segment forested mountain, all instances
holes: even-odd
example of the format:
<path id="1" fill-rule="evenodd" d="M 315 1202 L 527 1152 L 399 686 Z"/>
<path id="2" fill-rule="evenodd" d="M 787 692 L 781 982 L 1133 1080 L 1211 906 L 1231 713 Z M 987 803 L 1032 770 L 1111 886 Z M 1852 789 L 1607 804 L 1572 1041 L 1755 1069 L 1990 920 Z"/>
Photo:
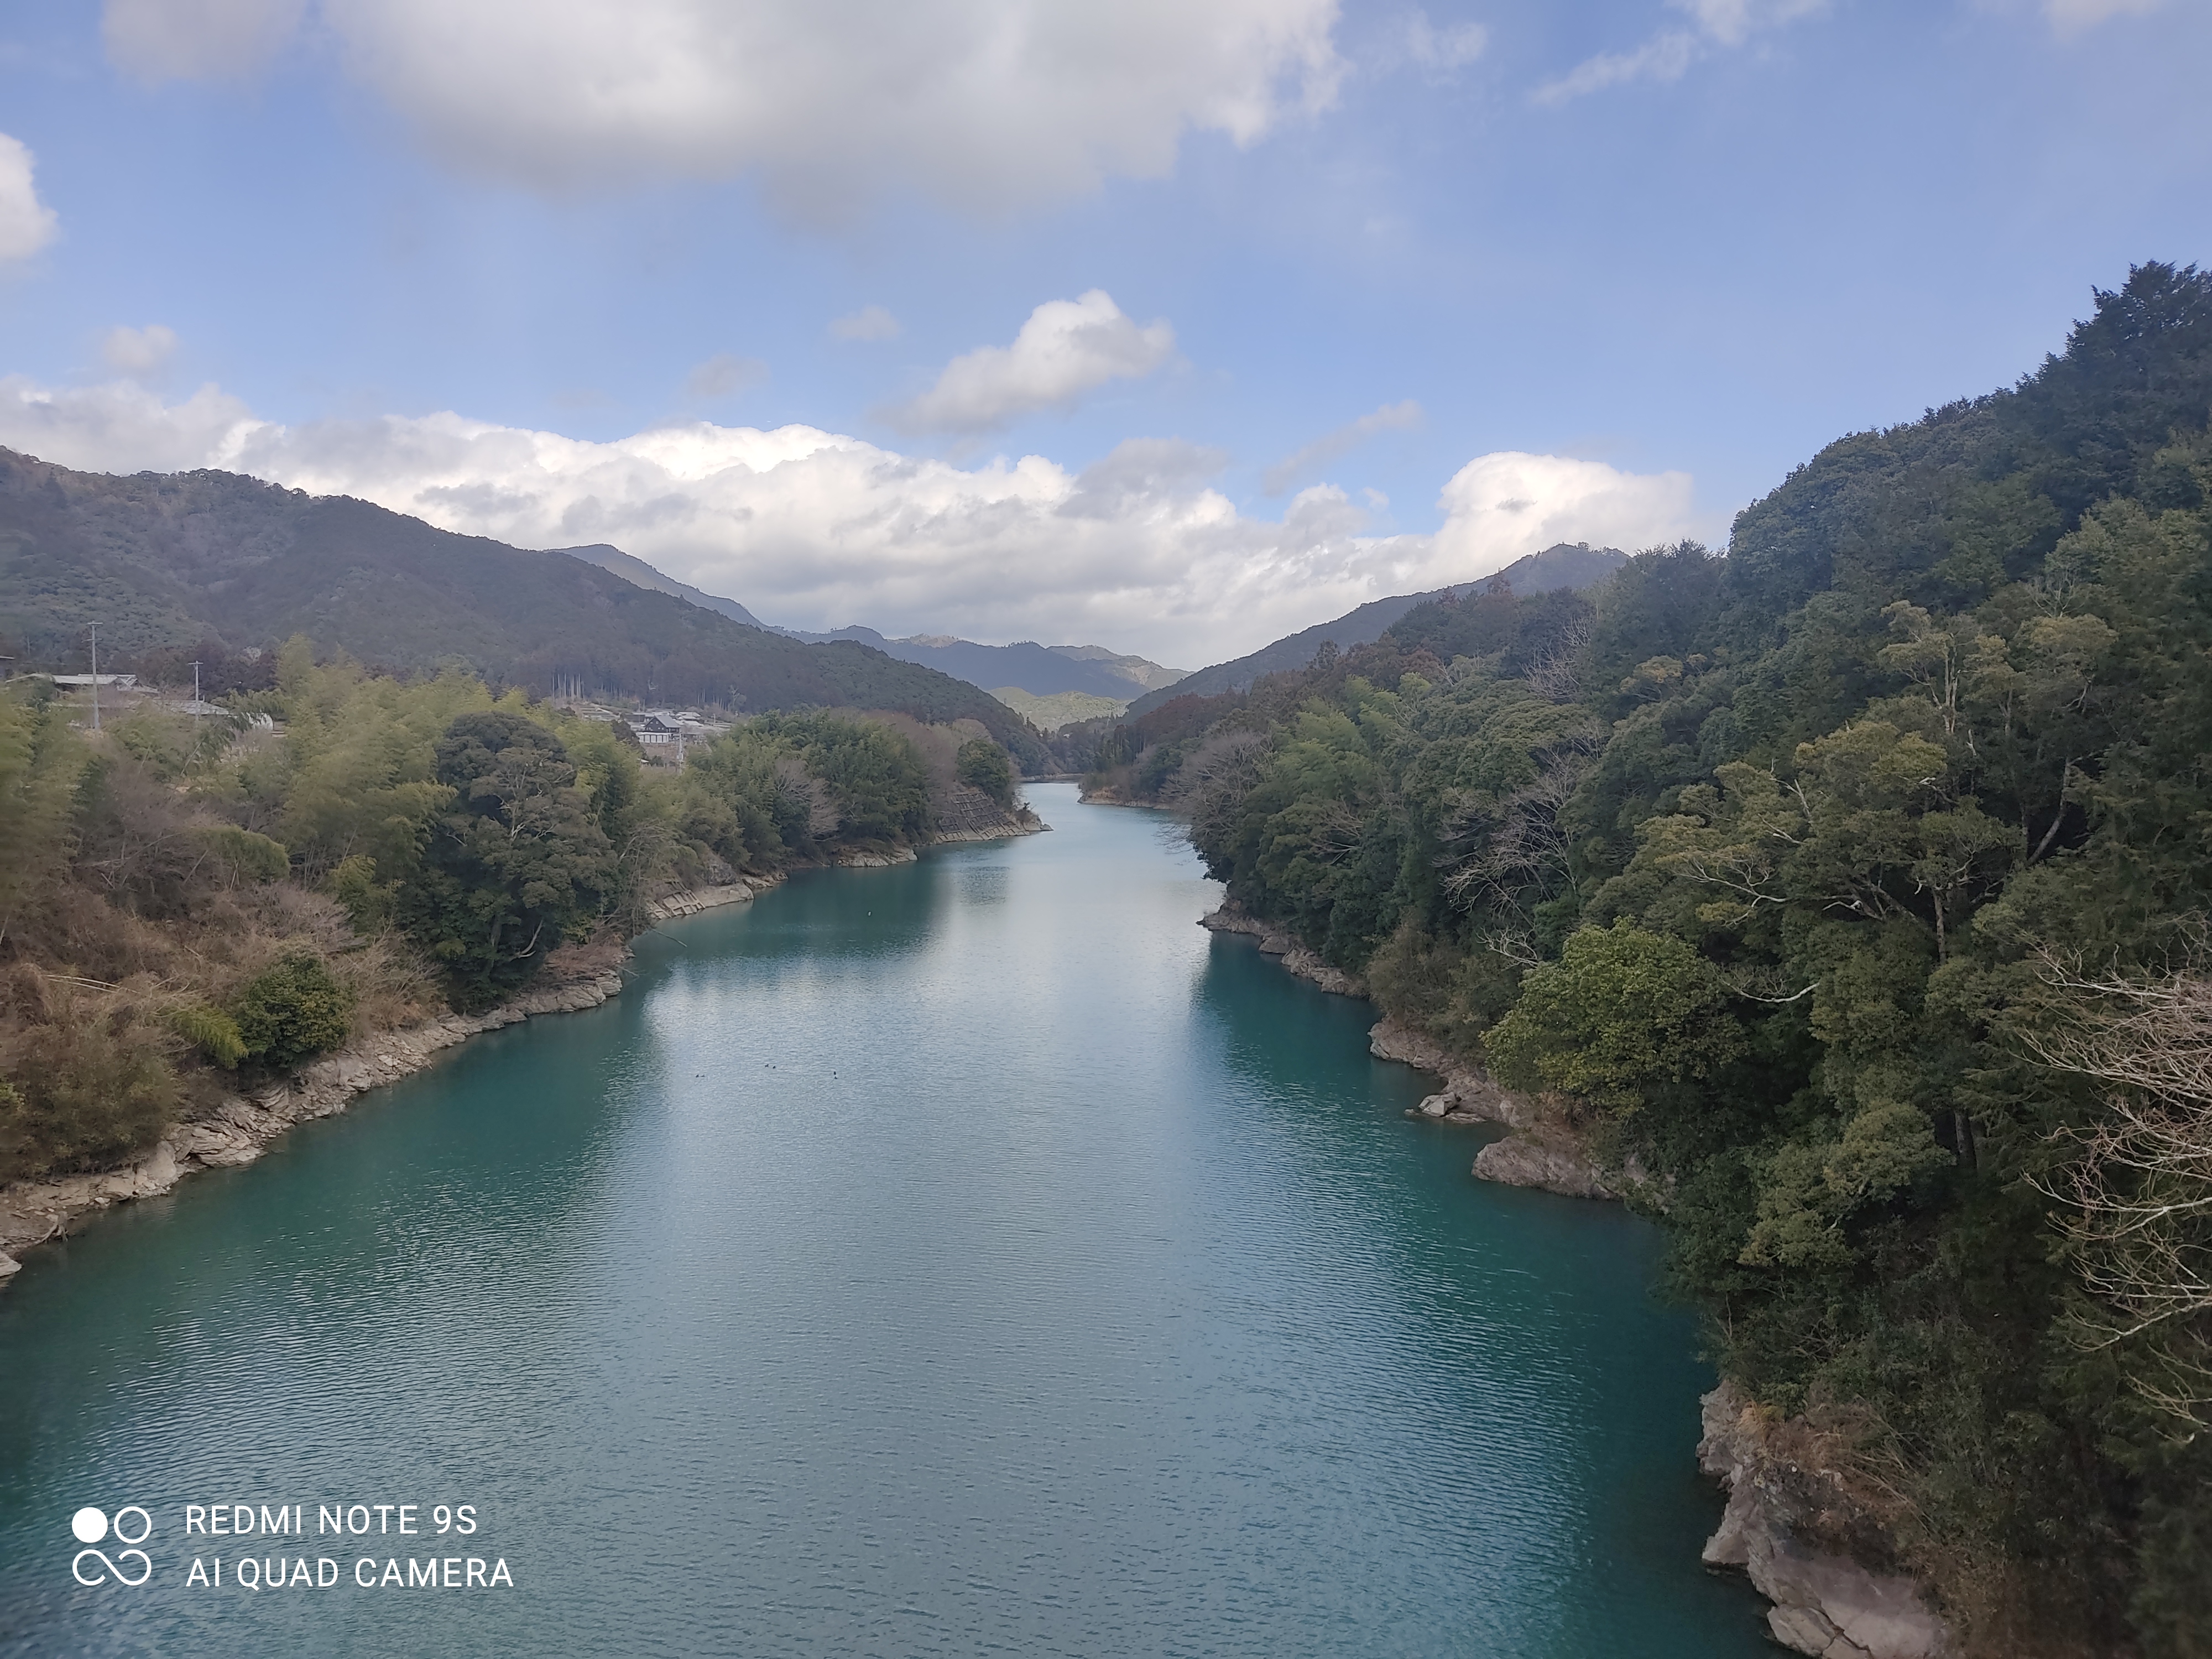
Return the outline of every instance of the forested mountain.
<path id="1" fill-rule="evenodd" d="M 1445 595 L 1460 596 L 1502 579 L 1520 594 L 1588 587 L 1605 579 L 1625 562 L 1626 556 L 1613 549 L 1593 550 L 1582 544 L 1560 544 L 1516 561 L 1493 576 L 1421 594 L 1396 596 L 1370 602 L 1340 617 L 1289 635 L 1243 658 L 1205 668 L 1135 700 L 1127 713 L 1140 717 L 1174 697 L 1243 690 L 1267 674 L 1304 669 L 1325 643 L 1341 650 L 1372 641 L 1413 608 Z"/>
<path id="2" fill-rule="evenodd" d="M 1049 765 L 1043 748 L 1019 716 L 966 683 L 848 642 L 809 646 L 635 584 L 584 560 L 453 533 L 350 497 L 316 497 L 222 471 L 123 477 L 82 473 L 0 450 L 0 631 L 23 666 L 84 668 L 87 624 L 100 624 L 105 666 L 133 667 L 140 657 L 217 645 L 265 648 L 295 635 L 404 674 L 453 667 L 545 694 L 570 683 L 590 693 L 750 712 L 811 706 L 896 709 L 931 723 L 975 718 L 1032 770 Z"/>
<path id="3" fill-rule="evenodd" d="M 888 639 L 872 629 L 854 625 L 824 635 L 793 633 L 792 637 L 815 641 L 852 641 L 915 665 L 928 666 L 982 688 L 1014 687 L 1041 697 L 1071 691 L 1111 698 L 1125 703 L 1154 688 L 1175 684 L 1185 673 L 1135 656 L 1118 655 L 1101 647 L 1044 646 L 1027 641 L 998 647 L 951 637 L 927 636 Z"/>
<path id="4" fill-rule="evenodd" d="M 1674 1284 L 1705 1310 L 1711 1353 L 1881 1524 L 1828 1543 L 1918 1574 L 1976 1654 L 2200 1656 L 2212 1651 L 2212 275 L 2147 264 L 2017 386 L 1834 443 L 1739 517 L 1726 558 L 1690 544 L 1641 553 L 1591 593 L 1483 592 L 1413 605 L 1378 639 L 1235 692 L 1175 700 L 1111 736 L 1097 785 L 1184 805 L 1206 862 L 1237 899 L 1369 981 L 1381 1003 L 1543 1101 L 1615 1168 L 1644 1170 L 1640 1198 L 1669 1225 Z"/>

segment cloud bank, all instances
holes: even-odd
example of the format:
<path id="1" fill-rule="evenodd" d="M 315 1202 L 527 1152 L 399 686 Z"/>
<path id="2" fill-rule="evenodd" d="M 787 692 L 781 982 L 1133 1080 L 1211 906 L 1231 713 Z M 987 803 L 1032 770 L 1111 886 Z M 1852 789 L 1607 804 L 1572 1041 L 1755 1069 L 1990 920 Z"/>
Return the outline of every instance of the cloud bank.
<path id="1" fill-rule="evenodd" d="M 1096 642 L 1192 665 L 1224 659 L 1373 599 L 1475 578 L 1559 539 L 1640 547 L 1697 529 L 1686 475 L 1631 475 L 1598 463 L 1523 453 L 1471 460 L 1444 488 L 1437 535 L 1372 536 L 1365 512 L 1328 484 L 1304 489 L 1277 520 L 1246 516 L 1212 484 L 1227 457 L 1174 439 L 1133 439 L 1079 472 L 1036 455 L 963 468 L 801 425 L 769 431 L 699 422 L 599 443 L 452 415 L 276 425 L 212 386 L 170 404 L 134 383 L 50 389 L 16 375 L 0 380 L 0 444 L 75 467 L 122 471 L 218 466 L 319 493 L 352 494 L 449 528 L 542 548 L 610 541 L 680 578 L 787 624 L 824 629 L 860 620 L 894 635 L 944 631 L 988 641 Z"/>
<path id="2" fill-rule="evenodd" d="M 0 264 L 27 258 L 47 245 L 58 232 L 57 215 L 40 200 L 35 189 L 33 155 L 21 141 L 0 132 Z"/>
<path id="3" fill-rule="evenodd" d="M 1106 176 L 1164 176 L 1186 131 L 1220 131 L 1241 145 L 1255 142 L 1288 115 L 1332 103 L 1343 68 L 1332 43 L 1338 0 L 1144 0 L 1109 7 L 1044 0 L 319 0 L 318 13 L 352 75 L 380 94 L 437 156 L 465 171 L 554 191 L 649 178 L 759 175 L 773 198 L 801 219 L 836 219 L 880 191 L 908 189 L 988 214 L 1087 191 Z M 267 59 L 299 19 L 302 0 L 107 0 L 104 31 L 114 62 L 145 79 L 246 75 Z"/>
<path id="4" fill-rule="evenodd" d="M 1019 416 L 1046 409 L 1070 410 L 1085 394 L 1114 380 L 1145 378 L 1169 359 L 1174 349 L 1175 331 L 1164 319 L 1141 327 L 1125 315 L 1105 291 L 1093 289 L 1073 301 L 1049 301 L 1036 307 L 1010 347 L 983 347 L 951 361 L 930 392 L 878 412 L 897 429 L 909 434 L 946 433 L 974 434 L 1000 429 Z"/>

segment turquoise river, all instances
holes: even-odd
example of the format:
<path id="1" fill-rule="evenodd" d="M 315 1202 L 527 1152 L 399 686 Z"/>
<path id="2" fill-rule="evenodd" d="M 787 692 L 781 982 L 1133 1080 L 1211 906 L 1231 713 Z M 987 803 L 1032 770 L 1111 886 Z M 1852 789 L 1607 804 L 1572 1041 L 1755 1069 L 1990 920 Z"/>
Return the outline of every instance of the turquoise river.
<path id="1" fill-rule="evenodd" d="M 1618 1207 L 1487 1186 L 1469 1177 L 1475 1137 L 1407 1118 L 1424 1079 L 1366 1052 L 1370 1006 L 1297 982 L 1251 945 L 1193 925 L 1219 893 L 1157 814 L 1078 805 L 1066 786 L 1030 792 L 1054 833 L 931 853 L 914 866 L 806 873 L 750 906 L 707 914 L 641 939 L 624 994 L 596 1012 L 535 1020 L 450 1050 L 434 1068 L 290 1135 L 251 1167 L 200 1176 L 34 1252 L 0 1301 L 0 1655 L 552 1655 L 1498 1656 L 1502 1659 L 1735 1659 L 1768 1652 L 1758 1598 L 1698 1562 L 1721 1504 L 1692 1462 L 1702 1367 L 1690 1316 L 1655 1297 L 1659 1235 Z M 70 1534 L 85 1505 L 146 1536 L 144 1583 L 120 1583 Z M 139 1577 L 112 1532 L 101 1554 Z"/>

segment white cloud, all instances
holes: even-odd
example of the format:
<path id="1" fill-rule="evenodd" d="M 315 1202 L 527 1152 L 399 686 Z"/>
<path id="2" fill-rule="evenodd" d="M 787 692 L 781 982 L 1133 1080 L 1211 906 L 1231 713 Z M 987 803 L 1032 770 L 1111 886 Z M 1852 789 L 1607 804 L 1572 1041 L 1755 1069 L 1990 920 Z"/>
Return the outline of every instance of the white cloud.
<path id="1" fill-rule="evenodd" d="M 694 368 L 686 378 L 685 392 L 693 398 L 711 399 L 726 397 L 769 378 L 769 367 L 760 360 L 724 353 L 709 357 Z"/>
<path id="2" fill-rule="evenodd" d="M 18 139 L 0 132 L 0 263 L 27 258 L 51 242 L 58 230 L 57 215 L 39 199 L 34 185 L 34 158 L 32 152 Z"/>
<path id="3" fill-rule="evenodd" d="M 243 77 L 260 69 L 283 46 L 303 17 L 306 0 L 106 0 L 102 22 L 103 37 L 110 59 L 126 72 L 150 82 L 171 79 Z"/>
<path id="4" fill-rule="evenodd" d="M 963 469 L 800 425 L 767 431 L 695 422 L 603 443 L 468 420 L 453 414 L 277 426 L 210 386 L 172 406 L 131 384 L 51 390 L 15 377 L 0 381 L 0 443 L 76 467 L 117 471 L 222 466 L 316 492 L 355 495 L 451 528 L 542 548 L 610 541 L 679 577 L 787 624 L 826 629 L 860 620 L 894 635 L 948 631 L 972 638 L 1103 643 L 1176 663 L 1220 661 L 1373 599 L 1473 579 L 1562 538 L 1637 547 L 1692 531 L 1689 478 L 1629 475 L 1595 462 L 1507 453 L 1473 460 L 1445 488 L 1437 535 L 1373 536 L 1366 511 L 1329 486 L 1302 490 L 1276 521 L 1245 517 L 1212 483 L 1225 457 L 1176 440 L 1133 439 L 1080 473 L 1036 455 Z"/>
<path id="5" fill-rule="evenodd" d="M 1384 431 L 1417 429 L 1425 416 L 1419 403 L 1409 398 L 1395 404 L 1386 404 L 1310 442 L 1267 469 L 1261 478 L 1264 494 L 1278 495 L 1346 454 L 1370 437 Z"/>
<path id="6" fill-rule="evenodd" d="M 153 374 L 163 367 L 177 348 L 178 338 L 173 329 L 154 323 L 141 330 L 119 325 L 108 331 L 101 343 L 101 356 L 109 366 L 120 373 L 136 377 Z"/>
<path id="7" fill-rule="evenodd" d="M 1632 550 L 1694 534 L 1700 526 L 1693 507 L 1694 482 L 1687 473 L 1632 474 L 1596 461 L 1502 451 L 1469 461 L 1446 485 L 1438 501 L 1448 517 L 1435 538 L 1440 562 L 1479 574 L 1500 568 L 1519 556 L 1563 542 L 1585 541 Z"/>
<path id="8" fill-rule="evenodd" d="M 1105 291 L 1094 289 L 1073 301 L 1050 301 L 1036 307 L 1010 347 L 981 347 L 949 362 L 929 392 L 878 411 L 894 428 L 912 434 L 939 432 L 976 434 L 1000 428 L 1019 416 L 1048 408 L 1071 409 L 1084 394 L 1115 379 L 1143 378 L 1167 361 L 1174 349 L 1174 331 L 1164 319 L 1141 327 L 1125 315 Z"/>
<path id="9" fill-rule="evenodd" d="M 0 445 L 72 468 L 120 472 L 186 470 L 212 466 L 246 471 L 240 459 L 245 441 L 268 425 L 254 418 L 246 404 L 209 384 L 180 404 L 166 404 L 157 394 L 130 381 L 85 387 L 47 388 L 18 374 L 0 377 Z"/>
<path id="10" fill-rule="evenodd" d="M 902 325 L 888 310 L 880 305 L 871 304 L 856 312 L 833 320 L 828 328 L 834 338 L 848 342 L 873 342 L 896 338 L 902 331 Z"/>
<path id="11" fill-rule="evenodd" d="M 1086 191 L 1107 176 L 1164 176 L 1186 131 L 1218 131 L 1241 145 L 1255 142 L 1288 115 L 1332 104 L 1343 68 L 1332 43 L 1339 0 L 1130 0 L 1113 7 L 1029 0 L 319 0 L 319 12 L 352 74 L 380 92 L 436 155 L 465 170 L 554 191 L 640 178 L 757 175 L 794 216 L 835 220 L 882 190 L 915 190 L 970 210 L 991 212 Z M 269 33 L 297 10 L 297 0 L 107 0 L 107 39 L 118 63 L 148 78 L 246 72 L 267 55 Z"/>
<path id="12" fill-rule="evenodd" d="M 1668 0 L 1671 9 L 1687 14 L 1695 27 L 1664 29 L 1637 48 L 1625 52 L 1600 54 L 1585 60 L 1565 76 L 1541 85 L 1530 95 L 1538 104 L 1556 105 L 1610 87 L 1641 80 L 1670 82 L 1679 79 L 1691 65 L 1716 49 L 1740 48 L 1757 34 L 1824 10 L 1827 0 Z M 2053 3 L 2131 3 L 2133 0 L 2053 0 Z"/>
<path id="13" fill-rule="evenodd" d="M 2044 12 L 2055 30 L 2062 35 L 2070 35 L 2116 17 L 2145 15 L 2161 9 L 2166 0 L 2045 0 Z"/>

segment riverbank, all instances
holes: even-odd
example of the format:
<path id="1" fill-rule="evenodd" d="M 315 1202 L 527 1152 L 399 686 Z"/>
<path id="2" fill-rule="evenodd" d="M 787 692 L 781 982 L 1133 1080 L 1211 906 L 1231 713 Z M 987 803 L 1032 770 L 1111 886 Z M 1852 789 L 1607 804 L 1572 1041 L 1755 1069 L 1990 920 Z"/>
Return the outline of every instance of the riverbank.
<path id="1" fill-rule="evenodd" d="M 1952 1650 L 1954 1638 L 1915 1581 L 1893 1570 L 1899 1553 L 1879 1496 L 1855 1477 L 1841 1445 L 1802 1417 L 1778 1419 L 1726 1380 L 1703 1398 L 1698 1466 L 1729 1492 L 1728 1509 L 1700 1557 L 1709 1567 L 1742 1571 L 1770 1603 L 1769 1632 L 1784 1648 L 1821 1659 L 1937 1659 Z M 1385 1015 L 1370 1030 L 1370 1053 L 1435 1076 L 1442 1085 L 1407 1115 L 1457 1126 L 1500 1125 L 1510 1133 L 1480 1150 L 1471 1172 L 1480 1179 L 1579 1198 L 1615 1200 L 1644 1178 L 1633 1162 L 1617 1176 L 1601 1169 L 1584 1134 L 1559 1108 L 1517 1095 L 1418 1028 Z M 1364 996 L 1364 984 L 1326 963 L 1291 934 L 1229 902 L 1200 920 L 1212 932 L 1252 936 L 1290 972 L 1339 994 Z"/>
<path id="2" fill-rule="evenodd" d="M 0 1188 L 0 1285 L 20 1269 L 21 1252 L 62 1236 L 80 1218 L 118 1204 L 167 1193 L 191 1173 L 252 1164 L 278 1138 L 298 1124 L 343 1112 L 356 1096 L 424 1070 L 437 1054 L 466 1039 L 544 1014 L 573 1012 L 600 1006 L 619 992 L 622 981 L 619 948 L 615 964 L 594 964 L 577 976 L 545 984 L 478 1016 L 448 1015 L 418 1026 L 377 1034 L 253 1091 L 226 1097 L 210 1114 L 173 1127 L 145 1157 L 117 1169 Z"/>
<path id="3" fill-rule="evenodd" d="M 1397 1060 L 1436 1076 L 1442 1085 L 1415 1109 L 1420 1117 L 1455 1126 L 1501 1125 L 1510 1133 L 1479 1150 L 1471 1171 L 1479 1178 L 1579 1198 L 1613 1199 L 1620 1196 L 1601 1170 L 1584 1137 L 1561 1113 L 1504 1090 L 1482 1067 L 1452 1054 L 1428 1034 L 1386 1016 L 1370 1031 L 1370 1051 L 1379 1058 Z M 1330 965 L 1291 934 L 1231 902 L 1201 918 L 1200 925 L 1212 932 L 1255 937 L 1261 954 L 1277 957 L 1289 972 L 1334 994 L 1363 998 L 1370 993 L 1363 981 Z"/>
<path id="4" fill-rule="evenodd" d="M 278 1138 L 301 1123 L 342 1113 L 356 1096 L 402 1079 L 427 1067 L 437 1055 L 468 1038 L 548 1014 L 580 1012 L 602 1005 L 621 991 L 626 942 L 568 952 L 567 962 L 521 994 L 480 1015 L 448 1014 L 416 1025 L 374 1033 L 255 1090 L 224 1097 L 210 1112 L 174 1126 L 143 1158 L 110 1169 L 0 1188 L 0 1287 L 21 1269 L 22 1252 L 65 1235 L 76 1221 L 116 1205 L 167 1193 L 191 1173 L 251 1164 Z M 786 872 L 672 892 L 649 902 L 646 912 L 652 927 L 751 900 L 788 879 Z M 1002 814 L 1003 827 L 969 823 L 937 836 L 931 845 L 1009 838 L 1049 829 L 1032 811 Z M 842 867 L 888 867 L 916 860 L 916 849 L 901 847 L 895 854 L 853 853 L 836 860 Z"/>

